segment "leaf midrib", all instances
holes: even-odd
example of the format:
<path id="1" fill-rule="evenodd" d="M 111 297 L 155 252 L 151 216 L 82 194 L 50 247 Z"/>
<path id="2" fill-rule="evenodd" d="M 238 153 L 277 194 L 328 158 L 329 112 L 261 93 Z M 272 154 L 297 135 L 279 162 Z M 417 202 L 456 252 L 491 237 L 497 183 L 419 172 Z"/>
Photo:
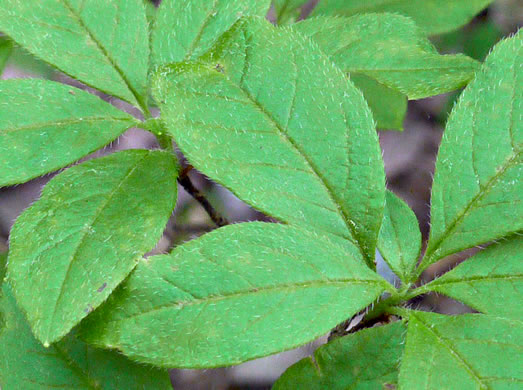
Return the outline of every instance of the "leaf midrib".
<path id="1" fill-rule="evenodd" d="M 104 116 L 105 117 L 89 117 L 85 118 L 79 117 L 69 119 L 65 119 L 54 121 L 41 122 L 23 126 L 16 127 L 4 128 L 0 131 L 0 137 L 4 134 L 14 132 L 36 130 L 40 129 L 44 127 L 66 127 L 77 124 L 85 123 L 108 122 L 112 121 L 117 122 L 130 122 L 130 128 L 135 121 L 131 118 L 120 118 Z"/>
<path id="2" fill-rule="evenodd" d="M 325 190 L 329 198 L 336 208 L 350 235 L 344 238 L 355 240 L 360 244 L 356 246 L 367 263 L 370 260 L 363 250 L 359 236 L 354 228 L 350 223 L 350 219 L 341 206 L 341 202 L 336 193 L 330 186 L 319 170 L 297 143 L 292 139 L 275 119 L 251 94 L 240 81 L 238 85 L 232 82 L 228 76 L 222 75 L 233 87 L 239 88 L 253 105 L 256 108 L 272 123 L 281 139 L 285 142 L 290 145 L 292 149 L 304 159 L 314 175 Z M 247 52 L 249 48 L 247 37 L 244 30 L 242 30 L 245 42 L 245 62 L 249 61 Z M 297 94 L 295 89 L 293 102 Z M 297 65 L 294 60 L 293 63 L 297 69 Z M 297 80 L 297 74 L 295 79 Z"/>
<path id="3" fill-rule="evenodd" d="M 508 170 L 518 165 L 517 162 L 521 153 L 519 150 L 514 152 L 499 171 L 494 175 L 488 181 L 469 202 L 460 214 L 453 220 L 451 224 L 447 226 L 440 238 L 431 245 L 429 240 L 429 247 L 419 268 L 420 270 L 445 256 L 449 254 L 445 253 L 442 255 L 438 255 L 438 251 L 443 243 L 453 234 L 451 233 L 460 226 L 464 219 L 477 203 L 480 202 L 483 197 L 487 196 L 498 181 L 505 173 Z M 452 251 L 454 254 L 456 251 Z"/>
<path id="4" fill-rule="evenodd" d="M 101 203 L 85 226 L 80 232 L 81 236 L 79 241 L 68 260 L 68 266 L 62 282 L 61 284 L 59 293 L 54 306 L 52 315 L 49 321 L 49 328 L 46 334 L 47 339 L 51 333 L 51 329 L 55 321 L 57 310 L 63 296 L 65 283 L 68 278 L 70 272 L 74 261 L 78 252 L 83 245 L 90 227 L 92 227 L 100 216 L 102 212 L 114 196 L 116 192 L 120 189 L 127 180 L 150 154 L 151 153 L 146 153 L 141 159 L 137 161 L 133 167 L 129 169 L 128 173 L 122 178 L 120 182 L 107 196 L 106 200 Z M 50 341 L 46 339 L 46 342 Z"/>
<path id="5" fill-rule="evenodd" d="M 109 64 L 113 67 L 119 76 L 133 96 L 136 102 L 140 106 L 142 106 L 142 97 L 136 90 L 131 83 L 123 71 L 118 65 L 114 59 L 110 56 L 108 51 L 94 35 L 92 31 L 86 25 L 81 17 L 70 4 L 68 0 L 59 0 L 69 12 L 77 22 L 80 26 L 87 34 L 89 38 L 96 46 L 103 55 L 107 60 Z"/>
<path id="6" fill-rule="evenodd" d="M 282 284 L 275 286 L 268 286 L 249 289 L 226 294 L 210 296 L 203 298 L 198 298 L 182 301 L 176 301 L 161 305 L 146 311 L 135 314 L 127 317 L 114 320 L 110 320 L 107 322 L 117 322 L 124 321 L 164 310 L 176 308 L 182 310 L 187 307 L 196 305 L 213 303 L 240 298 L 247 296 L 269 292 L 293 292 L 302 289 L 322 288 L 332 286 L 338 286 L 341 288 L 358 284 L 365 285 L 372 285 L 379 286 L 384 284 L 379 280 L 374 280 L 352 279 L 347 278 L 345 279 L 317 280 L 318 281 Z M 161 276 L 161 279 L 176 289 L 186 294 L 194 295 L 186 290 L 179 287 L 167 279 Z"/>

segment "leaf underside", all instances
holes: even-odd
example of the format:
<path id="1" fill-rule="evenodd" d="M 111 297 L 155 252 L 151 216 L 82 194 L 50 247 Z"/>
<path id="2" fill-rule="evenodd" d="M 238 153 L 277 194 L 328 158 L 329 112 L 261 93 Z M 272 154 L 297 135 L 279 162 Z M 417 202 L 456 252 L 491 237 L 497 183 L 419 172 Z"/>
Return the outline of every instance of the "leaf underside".
<path id="1" fill-rule="evenodd" d="M 198 368 L 232 365 L 292 348 L 314 340 L 376 299 L 386 287 L 386 282 L 357 259 L 357 250 L 335 236 L 323 236 L 294 227 L 276 224 L 254 222 L 231 225 L 212 232 L 176 248 L 170 255 L 156 256 L 142 261 L 128 279 L 109 299 L 105 304 L 82 323 L 81 333 L 86 340 L 97 345 L 118 349 L 133 359 L 167 367 Z"/>
<path id="2" fill-rule="evenodd" d="M 195 64 L 187 63 L 166 67 L 159 72 L 155 90 L 156 99 L 162 102 L 162 119 L 184 153 L 196 168 L 231 190 L 244 201 L 284 222 L 290 222 L 358 241 L 369 264 L 373 256 L 384 203 L 384 172 L 380 149 L 371 114 L 361 94 L 329 60 L 308 40 L 287 30 L 277 29 L 262 19 L 247 19 L 230 30 L 211 52 Z"/>
<path id="3" fill-rule="evenodd" d="M 159 239 L 176 202 L 176 185 L 177 167 L 172 155 L 167 152 L 139 150 L 129 150 L 86 162 L 65 171 L 49 182 L 43 191 L 41 198 L 20 216 L 11 230 L 8 273 L 17 301 L 27 316 L 34 333 L 39 340 L 46 345 L 59 339 L 107 298 L 113 290 L 132 270 L 142 255 L 153 248 Z"/>

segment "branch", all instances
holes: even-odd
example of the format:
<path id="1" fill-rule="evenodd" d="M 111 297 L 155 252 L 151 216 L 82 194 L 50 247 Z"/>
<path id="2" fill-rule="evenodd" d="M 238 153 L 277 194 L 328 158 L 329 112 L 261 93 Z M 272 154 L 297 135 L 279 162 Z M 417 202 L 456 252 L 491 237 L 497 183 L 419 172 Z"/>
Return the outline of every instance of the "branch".
<path id="1" fill-rule="evenodd" d="M 178 181 L 189 194 L 203 207 L 217 227 L 221 227 L 230 224 L 227 220 L 214 209 L 202 192 L 197 189 L 189 178 L 188 174 L 192 167 L 190 166 L 183 170 L 178 178 Z"/>

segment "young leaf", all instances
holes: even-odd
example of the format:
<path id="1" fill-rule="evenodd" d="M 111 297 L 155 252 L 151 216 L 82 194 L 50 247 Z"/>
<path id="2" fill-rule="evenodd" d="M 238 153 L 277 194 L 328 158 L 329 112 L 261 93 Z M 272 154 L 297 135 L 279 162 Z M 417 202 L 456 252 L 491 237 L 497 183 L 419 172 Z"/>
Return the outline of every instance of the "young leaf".
<path id="1" fill-rule="evenodd" d="M 454 389 L 458 383 L 460 389 L 502 389 L 517 388 L 523 380 L 523 370 L 520 359 L 523 339 L 523 322 L 498 318 L 481 314 L 468 314 L 456 316 L 446 316 L 434 313 L 410 312 L 405 350 L 401 364 L 399 383 L 401 389 Z"/>
<path id="2" fill-rule="evenodd" d="M 273 2 L 276 18 L 276 22 L 280 25 L 291 23 L 295 22 L 300 15 L 302 6 L 308 1 L 304 0 L 274 0 Z"/>
<path id="3" fill-rule="evenodd" d="M 422 239 L 417 219 L 412 210 L 398 197 L 391 192 L 387 190 L 386 199 L 386 204 L 383 223 L 380 232 L 377 245 L 381 254 L 394 273 L 406 284 L 410 283 L 412 274 L 415 269 L 419 255 L 420 255 Z"/>
<path id="4" fill-rule="evenodd" d="M 313 11 L 311 15 L 335 15 L 350 16 L 358 14 L 380 12 L 389 12 L 399 14 L 413 18 L 418 25 L 422 27 L 427 34 L 431 35 L 444 33 L 458 28 L 467 23 L 478 13 L 489 5 L 494 0 L 425 0 L 421 1 L 405 0 L 322 0 Z"/>
<path id="5" fill-rule="evenodd" d="M 523 228 L 523 209 L 521 198 L 523 192 L 521 147 L 523 138 L 523 35 L 521 30 L 517 35 L 498 44 L 486 60 L 481 71 L 462 94 L 449 119 L 442 141 L 436 164 L 431 203 L 431 229 L 429 243 L 421 269 L 447 255 L 517 232 Z"/>
<path id="6" fill-rule="evenodd" d="M 82 331 L 89 342 L 118 349 L 134 359 L 166 367 L 213 367 L 235 364 L 295 347 L 311 341 L 374 301 L 387 287 L 387 283 L 358 260 L 356 248 L 334 236 L 322 236 L 291 226 L 255 222 L 226 226 L 178 247 L 169 255 L 152 257 L 141 262 L 129 278 L 109 299 L 105 304 L 82 324 Z"/>
<path id="7" fill-rule="evenodd" d="M 44 345 L 54 342 L 66 334 L 75 325 L 108 297 L 112 291 L 130 272 L 144 253 L 153 248 L 161 236 L 165 225 L 175 205 L 177 166 L 171 154 L 159 151 L 129 150 L 87 162 L 69 169 L 50 181 L 42 193 L 42 197 L 19 217 L 11 231 L 9 256 L 8 275 L 18 302 L 26 314 L 35 335 Z"/>
<path id="8" fill-rule="evenodd" d="M 464 55 L 440 55 L 411 19 L 400 15 L 388 14 L 366 14 L 348 18 L 321 17 L 309 19 L 292 26 L 294 30 L 312 38 L 329 57 L 345 72 L 363 74 L 388 87 L 407 95 L 411 99 L 419 99 L 455 90 L 467 84 L 473 77 L 479 66 L 478 62 Z M 331 39 L 334 35 L 338 39 Z"/>
<path id="9" fill-rule="evenodd" d="M 1 75 L 8 60 L 12 50 L 12 43 L 11 41 L 0 36 L 0 75 Z"/>
<path id="10" fill-rule="evenodd" d="M 407 97 L 403 94 L 378 82 L 374 79 L 365 75 L 357 73 L 350 73 L 350 79 L 354 84 L 363 94 L 372 112 L 374 120 L 376 121 L 377 128 L 382 129 L 403 131 L 403 123 L 407 109 Z"/>
<path id="11" fill-rule="evenodd" d="M 193 165 L 213 179 L 229 188 L 241 198 L 255 207 L 285 222 L 290 222 L 358 241 L 369 263 L 373 257 L 384 204 L 384 170 L 377 136 L 370 111 L 361 94 L 346 78 L 309 40 L 288 30 L 274 27 L 267 21 L 252 18 L 238 23 L 200 63 L 186 63 L 166 67 L 160 70 L 155 93 L 158 101 L 162 102 L 162 117 L 168 129 Z"/>
<path id="12" fill-rule="evenodd" d="M 443 276 L 422 287 L 423 290 L 440 292 L 448 296 L 461 301 L 479 311 L 489 314 L 517 319 L 523 318 L 523 308 L 520 302 L 523 291 L 523 243 L 521 237 L 515 237 L 491 246 L 474 256 Z"/>
<path id="13" fill-rule="evenodd" d="M 0 82 L 0 167 L 0 187 L 25 182 L 31 179 L 67 166 L 90 153 L 110 143 L 127 129 L 137 123 L 134 118 L 91 94 L 72 87 L 46 80 L 32 79 L 13 79 Z"/>
<path id="14" fill-rule="evenodd" d="M 152 49 L 152 57 L 153 65 L 159 65 L 193 59 L 197 58 L 211 48 L 218 38 L 243 16 L 256 15 L 263 16 L 267 14 L 271 0 L 163 0 L 160 6 L 153 32 Z"/>
<path id="15" fill-rule="evenodd" d="M 3 329 L 0 327 L 0 388 L 7 390 L 14 389 L 34 390 L 51 389 L 91 390 L 92 389 L 106 390 L 121 389 L 171 389 L 169 377 L 167 372 L 150 367 L 134 363 L 117 353 L 95 349 L 90 347 L 71 336 L 56 344 L 46 349 L 35 339 L 23 315 L 17 307 L 9 288 L 6 284 L 0 292 L 0 316 L 3 316 Z"/>
<path id="16" fill-rule="evenodd" d="M 316 350 L 313 357 L 306 358 L 291 366 L 274 385 L 273 390 L 315 389 L 320 390 L 327 389 L 331 390 L 360 389 L 388 389 L 397 384 L 399 362 L 403 352 L 406 327 L 402 322 L 396 322 L 391 324 L 363 330 L 337 339 L 323 346 Z"/>
<path id="17" fill-rule="evenodd" d="M 33 1 L 3 0 L 0 4 L 0 29 L 33 54 L 43 59 L 69 75 L 95 88 L 123 99 L 131 103 L 143 104 L 143 96 L 146 96 L 149 49 L 147 23 L 144 9 L 143 0 L 45 0 Z"/>

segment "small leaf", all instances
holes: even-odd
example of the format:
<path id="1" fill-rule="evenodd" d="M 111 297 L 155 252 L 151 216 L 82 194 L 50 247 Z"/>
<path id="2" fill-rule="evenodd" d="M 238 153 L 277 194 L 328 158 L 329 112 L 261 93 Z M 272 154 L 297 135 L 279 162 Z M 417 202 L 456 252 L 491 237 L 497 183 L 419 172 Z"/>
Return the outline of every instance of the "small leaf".
<path id="1" fill-rule="evenodd" d="M 292 348 L 314 340 L 376 299 L 387 287 L 387 283 L 358 260 L 358 252 L 355 247 L 334 236 L 327 237 L 286 225 L 255 222 L 231 225 L 212 232 L 176 248 L 170 255 L 156 256 L 142 261 L 124 284 L 109 298 L 108 302 L 82 323 L 82 333 L 90 343 L 119 349 L 133 359 L 167 367 L 203 368 L 236 364 Z"/>
<path id="2" fill-rule="evenodd" d="M 450 116 L 441 144 L 436 164 L 431 203 L 431 229 L 429 243 L 421 269 L 448 255 L 517 232 L 523 228 L 523 210 L 520 197 L 523 192 L 521 147 L 523 138 L 523 43 L 523 31 L 498 44 L 488 58 L 474 81 L 465 89 Z"/>
<path id="3" fill-rule="evenodd" d="M 406 327 L 402 322 L 396 322 L 391 324 L 367 329 L 337 339 L 317 349 L 312 357 L 306 358 L 291 366 L 274 385 L 273 390 L 293 390 L 297 389 L 320 390 L 327 389 L 331 390 L 360 389 L 388 389 L 397 384 L 399 362 L 403 352 Z"/>
<path id="4" fill-rule="evenodd" d="M 0 75 L 1 75 L 10 56 L 12 51 L 12 43 L 11 41 L 0 36 Z"/>
<path id="5" fill-rule="evenodd" d="M 517 236 L 506 241 L 502 241 L 487 248 L 469 259 L 441 277 L 422 287 L 423 290 L 440 292 L 448 296 L 461 301 L 479 311 L 489 314 L 517 319 L 523 318 L 523 308 L 520 302 L 523 291 L 523 243 L 521 237 Z"/>
<path id="6" fill-rule="evenodd" d="M 394 273 L 399 276 L 402 281 L 407 284 L 411 282 L 412 274 L 415 269 L 421 249 L 422 238 L 417 219 L 412 210 L 398 197 L 391 192 L 387 190 L 385 213 L 378 240 L 378 248 L 381 254 Z"/>
<path id="7" fill-rule="evenodd" d="M 25 182 L 31 179 L 67 166 L 90 153 L 110 143 L 126 130 L 137 122 L 134 118 L 93 95 L 72 87 L 46 80 L 30 79 L 13 79 L 0 82 L 0 167 L 0 187 Z"/>
<path id="8" fill-rule="evenodd" d="M 114 352 L 98 350 L 90 347 L 71 336 L 56 344 L 46 349 L 35 339 L 23 315 L 17 307 L 9 288 L 5 285 L 0 293 L 0 314 L 5 322 L 4 330 L 0 329 L 0 388 L 7 390 L 16 389 L 31 390 L 54 389 L 88 390 L 95 389 L 106 390 L 123 389 L 171 389 L 169 377 L 167 372 L 143 365 L 139 365 Z"/>
<path id="9" fill-rule="evenodd" d="M 378 82 L 372 78 L 362 74 L 356 73 L 351 73 L 350 78 L 354 84 L 363 94 L 372 112 L 374 120 L 375 120 L 379 129 L 388 130 L 395 130 L 402 131 L 407 108 L 407 97 L 403 94 Z"/>
<path id="10" fill-rule="evenodd" d="M 45 0 L 33 1 L 3 0 L 0 4 L 0 29 L 33 54 L 55 66 L 72 77 L 102 91 L 121 98 L 131 103 L 139 102 L 146 94 L 149 51 L 147 25 L 143 0 Z"/>
<path id="11" fill-rule="evenodd" d="M 159 73 L 155 92 L 158 101 L 162 101 L 162 119 L 191 163 L 208 176 L 232 190 L 239 198 L 282 221 L 325 231 L 358 242 L 368 262 L 372 264 L 384 203 L 384 170 L 377 136 L 370 111 L 360 92 L 309 40 L 288 30 L 273 27 L 270 23 L 261 19 L 248 19 L 237 24 L 200 63 L 185 63 L 163 68 Z"/>
<path id="12" fill-rule="evenodd" d="M 157 15 L 157 19 L 154 27 L 152 45 L 152 56 L 153 64 L 157 66 L 174 62 L 179 62 L 197 58 L 210 49 L 220 36 L 225 32 L 237 21 L 243 16 L 266 16 L 271 0 L 165 0 L 161 4 Z"/>
<path id="13" fill-rule="evenodd" d="M 406 95 L 411 99 L 419 99 L 451 91 L 464 86 L 472 79 L 479 66 L 478 62 L 464 55 L 440 55 L 411 19 L 400 15 L 388 14 L 366 14 L 348 18 L 321 17 L 309 19 L 292 26 L 294 30 L 312 38 L 329 57 L 345 72 L 365 75 L 388 87 Z M 338 39 L 331 39 L 334 35 Z"/>
<path id="14" fill-rule="evenodd" d="M 293 23 L 297 20 L 300 15 L 302 6 L 308 1 L 304 0 L 274 0 L 273 2 L 276 18 L 276 22 L 280 25 L 291 23 Z"/>
<path id="15" fill-rule="evenodd" d="M 159 151 L 129 150 L 87 162 L 69 169 L 50 181 L 42 193 L 42 197 L 18 218 L 11 232 L 10 241 L 8 276 L 19 304 L 26 314 L 35 335 L 44 345 L 57 341 L 108 297 L 112 291 L 133 269 L 142 255 L 153 248 L 161 236 L 167 221 L 175 205 L 177 166 L 171 154 Z"/>
<path id="16" fill-rule="evenodd" d="M 425 0 L 421 1 L 405 0 L 353 0 L 349 1 L 343 0 L 322 0 L 313 11 L 312 15 L 331 15 L 351 16 L 357 14 L 381 12 L 388 12 L 395 13 L 410 17 L 430 35 L 443 33 L 456 29 L 469 22 L 473 17 L 490 4 L 494 0 Z"/>
<path id="17" fill-rule="evenodd" d="M 515 389 L 523 380 L 523 370 L 520 359 L 523 340 L 523 322 L 498 318 L 481 314 L 470 314 L 451 316 L 422 312 L 410 312 L 405 352 L 402 359 L 399 379 L 400 389 L 454 389 L 459 383 L 459 389 Z"/>

